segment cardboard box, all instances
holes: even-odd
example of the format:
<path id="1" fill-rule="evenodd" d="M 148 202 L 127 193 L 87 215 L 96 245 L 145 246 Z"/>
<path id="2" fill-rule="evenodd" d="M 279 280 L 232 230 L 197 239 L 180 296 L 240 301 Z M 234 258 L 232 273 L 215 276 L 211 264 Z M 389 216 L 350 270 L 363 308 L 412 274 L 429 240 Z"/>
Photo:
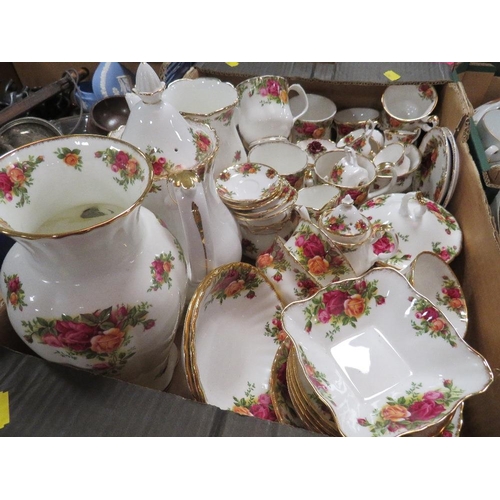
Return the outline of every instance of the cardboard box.
<path id="1" fill-rule="evenodd" d="M 478 169 L 470 153 L 468 142 L 473 108 L 467 97 L 463 83 L 453 81 L 452 68 L 445 64 L 411 63 L 242 63 L 234 67 L 221 63 L 198 63 L 188 76 L 214 76 L 235 84 L 248 77 L 261 74 L 276 74 L 287 77 L 291 83 L 300 83 L 307 91 L 326 95 L 334 101 L 339 109 L 353 106 L 380 107 L 380 100 L 386 85 L 393 83 L 384 75 L 389 69 L 400 75 L 399 83 L 429 81 L 435 84 L 439 95 L 439 102 L 436 111 L 440 118 L 440 123 L 455 133 L 460 156 L 460 175 L 455 193 L 448 208 L 460 224 L 464 238 L 462 252 L 451 264 L 463 287 L 467 302 L 469 323 L 466 341 L 486 358 L 496 374 L 500 368 L 500 337 L 498 333 L 496 311 L 491 302 L 500 295 L 500 278 L 500 247 Z M 500 386 L 496 379 L 486 392 L 466 400 L 462 436 L 500 436 Z M 72 411 L 81 416 L 89 396 L 96 411 L 115 413 L 112 408 L 99 409 L 99 400 L 94 400 L 94 391 L 101 392 L 104 383 L 107 388 L 110 382 L 87 378 L 78 371 L 80 399 L 74 397 Z M 239 431 L 254 435 L 267 430 L 268 435 L 278 435 L 271 423 L 265 422 L 257 429 L 254 419 L 246 418 Z M 129 386 L 128 390 L 140 392 L 141 402 L 148 403 L 148 398 L 142 399 L 144 391 L 149 393 L 153 409 L 159 395 L 154 391 Z M 72 369 L 50 366 L 38 359 L 52 375 L 64 372 L 64 384 Z M 22 383 L 27 378 L 43 391 L 43 383 L 31 378 L 21 367 L 18 374 Z M 182 373 L 176 373 L 176 379 L 169 391 L 182 392 Z M 232 421 L 236 416 L 218 409 L 223 414 L 217 422 Z M 5 378 L 5 369 L 0 363 L 0 391 Z M 117 394 L 128 399 L 128 391 L 121 386 Z M 290 435 L 305 435 L 297 430 L 286 428 Z M 143 423 L 140 418 L 131 417 L 141 430 Z M 49 380 L 57 386 L 58 380 L 55 376 Z M 13 351 L 8 353 L 10 358 L 19 355 Z M 52 413 L 53 409 L 46 404 L 45 410 Z M 178 433 L 188 432 L 177 426 Z M 68 412 L 68 408 L 58 408 L 59 411 Z M 204 419 L 200 413 L 200 427 Z M 194 403 L 184 399 L 187 405 Z M 10 340 L 0 339 L 4 344 Z M 118 385 L 124 383 L 112 381 Z M 280 428 L 285 426 L 274 424 Z"/>

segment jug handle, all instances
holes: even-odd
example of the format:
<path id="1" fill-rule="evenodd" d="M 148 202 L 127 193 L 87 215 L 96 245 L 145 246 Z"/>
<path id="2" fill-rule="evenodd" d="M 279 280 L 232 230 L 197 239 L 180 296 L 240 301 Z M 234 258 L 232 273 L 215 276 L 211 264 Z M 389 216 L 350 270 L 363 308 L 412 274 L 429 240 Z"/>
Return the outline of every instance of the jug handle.
<path id="1" fill-rule="evenodd" d="M 180 210 L 181 220 L 187 248 L 184 249 L 186 253 L 190 271 L 190 281 L 195 284 L 199 284 L 209 271 L 209 262 L 212 256 L 208 255 L 208 251 L 204 241 L 213 241 L 210 224 L 203 225 L 203 221 L 209 221 L 209 213 L 202 182 L 197 174 L 189 169 L 176 174 L 171 180 L 176 188 L 174 191 L 176 201 Z M 201 228 L 196 221 L 196 214 L 193 209 L 193 203 L 197 207 L 200 213 L 200 222 Z"/>
<path id="2" fill-rule="evenodd" d="M 293 90 L 297 92 L 298 94 L 303 96 L 305 102 L 305 106 L 303 110 L 296 115 L 292 115 L 293 121 L 294 122 L 304 115 L 308 110 L 309 102 L 308 103 L 308 98 L 306 92 L 300 84 L 291 84 L 288 90 L 289 92 Z"/>

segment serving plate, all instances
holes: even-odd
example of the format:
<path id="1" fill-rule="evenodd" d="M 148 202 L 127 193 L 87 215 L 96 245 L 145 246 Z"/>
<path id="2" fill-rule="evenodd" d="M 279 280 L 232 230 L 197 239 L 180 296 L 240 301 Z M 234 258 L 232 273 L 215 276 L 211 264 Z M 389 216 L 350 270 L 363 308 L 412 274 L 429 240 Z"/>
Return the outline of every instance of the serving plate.
<path id="1" fill-rule="evenodd" d="M 195 399 L 241 414 L 269 420 L 276 420 L 269 392 L 269 382 L 272 363 L 278 346 L 285 336 L 281 328 L 280 314 L 283 306 L 271 283 L 257 268 L 247 263 L 237 262 L 218 267 L 207 275 L 198 287 L 188 306 L 183 333 L 184 358 L 188 385 Z"/>
<path id="2" fill-rule="evenodd" d="M 437 435 L 446 427 L 460 404 L 469 398 L 486 390 L 493 381 L 493 374 L 485 358 L 465 343 L 440 311 L 427 314 L 433 304 L 415 290 L 401 273 L 391 268 L 374 268 L 359 278 L 346 280 L 326 286 L 311 298 L 289 304 L 283 310 L 282 325 L 296 347 L 301 368 L 314 391 L 331 409 L 341 434 L 345 436 L 367 437 L 372 436 Z"/>

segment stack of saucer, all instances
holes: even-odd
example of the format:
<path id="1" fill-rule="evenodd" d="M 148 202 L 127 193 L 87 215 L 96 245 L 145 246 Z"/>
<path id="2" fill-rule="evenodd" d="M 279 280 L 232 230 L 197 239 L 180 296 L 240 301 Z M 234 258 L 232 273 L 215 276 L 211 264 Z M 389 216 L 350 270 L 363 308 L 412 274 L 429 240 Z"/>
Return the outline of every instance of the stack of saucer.
<path id="1" fill-rule="evenodd" d="M 244 240 L 248 241 L 252 244 L 243 247 L 245 255 L 253 259 L 270 244 L 276 235 L 288 236 L 293 230 L 294 213 L 294 209 L 298 194 L 288 181 L 273 168 L 265 164 L 248 162 L 246 163 L 233 165 L 222 171 L 216 179 L 216 188 L 221 199 L 233 214 L 241 229 Z M 261 235 L 272 235 L 271 239 L 261 237 Z"/>

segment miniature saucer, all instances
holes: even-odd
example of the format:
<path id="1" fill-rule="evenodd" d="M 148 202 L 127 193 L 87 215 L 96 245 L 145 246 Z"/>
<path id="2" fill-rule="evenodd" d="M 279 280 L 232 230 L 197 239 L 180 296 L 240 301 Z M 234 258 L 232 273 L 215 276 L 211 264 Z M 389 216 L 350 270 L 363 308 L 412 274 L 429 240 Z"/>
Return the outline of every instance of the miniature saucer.
<path id="1" fill-rule="evenodd" d="M 441 204 L 446 194 L 450 181 L 452 166 L 452 160 L 450 146 L 446 135 L 442 127 L 435 127 L 425 134 L 419 146 L 422 156 L 420 167 L 414 174 L 412 186 L 412 190 L 421 192 L 424 196 L 437 203 Z"/>
<path id="2" fill-rule="evenodd" d="M 335 281 L 354 277 L 355 273 L 349 262 L 342 253 L 326 235 L 321 231 L 319 227 L 309 221 L 302 219 L 298 224 L 290 238 L 285 243 L 286 247 L 294 258 L 306 269 L 313 278 L 323 286 Z"/>
<path id="3" fill-rule="evenodd" d="M 185 359 L 188 376 L 198 400 L 241 414 L 269 420 L 276 420 L 269 393 L 269 382 L 271 367 L 278 345 L 286 335 L 282 332 L 280 318 L 282 304 L 272 285 L 258 269 L 248 263 L 238 262 L 221 266 L 210 272 L 200 284 L 194 297 L 189 304 L 189 324 L 184 330 Z"/>
<path id="4" fill-rule="evenodd" d="M 462 338 L 465 336 L 468 322 L 467 307 L 463 291 L 457 278 L 450 266 L 443 261 L 439 256 L 431 252 L 422 252 L 416 257 L 412 263 L 408 279 L 414 288 L 436 305 Z"/>
<path id="5" fill-rule="evenodd" d="M 432 251 L 441 257 L 446 263 L 450 263 L 461 251 L 463 235 L 457 220 L 442 206 L 422 196 L 418 193 L 411 192 L 409 193 L 394 193 L 373 198 L 364 203 L 359 209 L 363 214 L 369 218 L 372 224 L 390 224 L 398 236 L 399 242 L 399 248 L 397 254 L 388 260 L 387 264 L 399 270 L 404 270 L 418 254 L 424 251 Z"/>
<path id="6" fill-rule="evenodd" d="M 286 246 L 285 241 L 278 235 L 274 241 L 273 245 L 267 251 L 260 254 L 256 260 L 256 267 L 266 274 L 269 280 L 274 286 L 283 303 L 287 304 L 293 301 L 309 297 L 318 291 L 321 286 L 305 268 L 293 258 Z"/>
<path id="7" fill-rule="evenodd" d="M 283 308 L 282 325 L 297 350 L 300 366 L 311 386 L 319 397 L 331 409 L 342 436 L 363 437 L 393 437 L 407 435 L 436 435 L 446 426 L 461 403 L 471 397 L 485 391 L 493 381 L 493 373 L 486 359 L 461 339 L 452 326 L 427 298 L 418 293 L 401 273 L 391 268 L 374 268 L 358 278 L 346 280 L 326 286 L 309 299 L 294 302 Z"/>

